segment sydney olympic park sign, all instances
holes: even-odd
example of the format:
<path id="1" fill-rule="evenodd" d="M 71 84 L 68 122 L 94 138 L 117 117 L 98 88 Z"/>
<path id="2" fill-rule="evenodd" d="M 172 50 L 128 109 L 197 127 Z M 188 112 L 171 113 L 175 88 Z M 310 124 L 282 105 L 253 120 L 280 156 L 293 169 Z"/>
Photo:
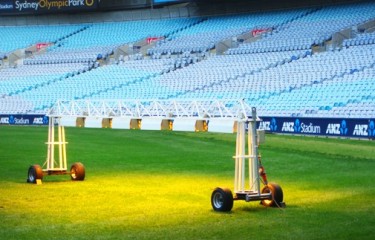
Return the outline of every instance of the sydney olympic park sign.
<path id="1" fill-rule="evenodd" d="M 4 1 L 0 1 L 0 14 L 32 14 L 43 13 L 64 12 L 80 10 L 95 10 L 98 6 L 98 0 L 6 0 Z"/>
<path id="2" fill-rule="evenodd" d="M 288 134 L 297 135 L 328 136 L 347 138 L 364 138 L 375 139 L 375 119 L 362 119 L 340 118 L 310 118 L 276 117 L 261 117 L 262 121 L 258 123 L 258 128 L 270 133 Z M 45 115 L 16 115 L 0 115 L 0 125 L 48 125 L 49 118 Z M 207 121 L 208 125 L 209 128 L 209 121 Z"/>

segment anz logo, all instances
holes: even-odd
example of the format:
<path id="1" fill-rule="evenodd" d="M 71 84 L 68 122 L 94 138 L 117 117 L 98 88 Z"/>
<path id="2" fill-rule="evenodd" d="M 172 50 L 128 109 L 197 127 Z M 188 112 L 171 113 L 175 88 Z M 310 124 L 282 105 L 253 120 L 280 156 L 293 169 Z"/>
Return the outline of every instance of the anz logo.
<path id="1" fill-rule="evenodd" d="M 284 132 L 294 132 L 294 122 L 283 122 L 282 128 L 281 131 Z"/>
<path id="2" fill-rule="evenodd" d="M 320 134 L 321 132 L 321 127 L 318 125 L 312 125 L 314 124 L 310 122 L 309 124 L 303 123 L 305 122 L 300 121 L 300 119 L 297 119 L 293 122 L 284 122 L 282 128 L 281 132 L 290 132 L 299 133 L 316 134 Z"/>
<path id="3" fill-rule="evenodd" d="M 14 116 L 9 116 L 9 124 L 15 124 L 16 122 L 16 120 Z"/>
<path id="4" fill-rule="evenodd" d="M 0 120 L 0 124 L 4 124 L 17 125 L 27 125 L 31 122 L 30 121 L 29 119 L 24 119 L 23 117 L 19 118 L 14 117 L 16 116 L 11 115 L 8 117 L 1 117 Z"/>
<path id="5" fill-rule="evenodd" d="M 264 121 L 260 122 L 259 130 L 260 129 L 262 129 L 268 131 L 276 132 L 278 127 L 277 124 L 277 122 L 275 118 L 272 118 L 271 121 Z"/>
<path id="6" fill-rule="evenodd" d="M 342 120 L 341 123 L 330 123 L 327 125 L 326 134 L 344 135 L 347 135 L 348 131 L 348 129 L 347 125 L 346 120 Z"/>
<path id="7" fill-rule="evenodd" d="M 355 124 L 354 127 L 349 130 L 348 127 L 346 120 L 343 120 L 339 123 L 330 123 L 327 125 L 326 134 L 331 135 L 348 135 L 352 134 L 352 136 L 362 136 L 375 137 L 375 124 L 374 120 L 370 120 L 368 124 Z"/>
<path id="8" fill-rule="evenodd" d="M 9 124 L 9 117 L 1 117 L 0 120 L 0 124 Z"/>
<path id="9" fill-rule="evenodd" d="M 297 119 L 293 122 L 284 122 L 282 128 L 281 132 L 293 132 L 297 133 L 301 132 L 301 124 L 299 119 Z"/>
<path id="10" fill-rule="evenodd" d="M 375 124 L 374 120 L 372 120 L 369 122 L 368 131 L 368 136 L 373 137 L 375 137 Z"/>
<path id="11" fill-rule="evenodd" d="M 272 117 L 271 122 L 269 126 L 271 132 L 272 131 L 276 132 L 277 130 L 277 122 L 275 118 L 273 118 Z"/>
<path id="12" fill-rule="evenodd" d="M 372 119 L 370 122 L 369 120 L 369 124 L 356 124 L 353 131 L 353 136 L 364 136 L 375 137 L 375 123 Z"/>
<path id="13" fill-rule="evenodd" d="M 299 119 L 296 119 L 294 123 L 294 128 L 293 126 L 294 132 L 300 133 L 298 132 L 301 132 L 301 124 Z"/>
<path id="14" fill-rule="evenodd" d="M 33 124 L 40 125 L 44 125 L 48 124 L 48 117 L 46 116 L 42 117 L 37 117 L 33 119 Z"/>

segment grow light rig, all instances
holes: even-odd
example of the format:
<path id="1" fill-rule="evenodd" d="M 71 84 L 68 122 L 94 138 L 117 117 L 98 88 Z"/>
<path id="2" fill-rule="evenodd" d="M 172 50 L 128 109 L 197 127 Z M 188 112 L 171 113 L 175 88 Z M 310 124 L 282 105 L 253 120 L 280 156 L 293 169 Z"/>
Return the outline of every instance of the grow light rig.
<path id="1" fill-rule="evenodd" d="M 234 196 L 229 188 L 224 188 L 218 187 L 213 190 L 211 197 L 211 204 L 214 210 L 224 212 L 232 210 L 234 200 L 256 201 L 260 200 L 262 205 L 269 207 L 284 207 L 282 187 L 275 183 L 268 183 L 264 167 L 262 166 L 260 154 L 258 152 L 258 145 L 264 141 L 264 131 L 257 132 L 257 124 L 260 120 L 257 116 L 255 107 L 251 109 L 251 118 L 247 118 L 246 115 L 238 119 L 237 124 L 236 153 L 234 157 L 235 165 L 234 188 Z M 249 189 L 245 189 L 246 167 L 246 162 L 248 165 Z M 261 183 L 265 186 L 261 189 Z M 246 155 L 246 149 L 248 150 Z"/>
<path id="2" fill-rule="evenodd" d="M 47 150 L 47 157 L 45 163 L 43 164 L 44 170 L 40 165 L 36 164 L 30 166 L 28 170 L 27 182 L 32 183 L 41 183 L 41 181 L 45 175 L 70 175 L 72 180 L 77 181 L 83 181 L 85 177 L 85 168 L 83 164 L 79 162 L 76 162 L 71 165 L 70 171 L 68 171 L 67 164 L 66 145 L 67 143 L 65 139 L 65 130 L 64 126 L 60 124 L 60 117 L 50 116 L 49 119 L 48 133 Z M 57 153 L 58 161 L 55 160 L 55 156 Z M 57 123 L 57 126 L 54 124 Z"/>
<path id="3" fill-rule="evenodd" d="M 277 183 L 268 183 L 265 171 L 257 148 L 264 138 L 264 131 L 257 131 L 257 122 L 261 121 L 257 115 L 256 108 L 251 108 L 245 101 L 227 100 L 197 100 L 191 101 L 185 100 L 181 101 L 159 100 L 77 100 L 75 101 L 59 101 L 48 111 L 49 121 L 47 159 L 42 169 L 39 165 L 33 165 L 29 168 L 27 182 L 36 183 L 46 175 L 70 174 L 73 180 L 84 180 L 85 174 L 85 169 L 82 163 L 77 162 L 72 165 L 69 172 L 67 168 L 65 132 L 61 119 L 65 117 L 81 118 L 90 117 L 108 119 L 116 119 L 156 120 L 167 120 L 171 123 L 189 121 L 203 121 L 208 127 L 208 131 L 221 132 L 220 128 L 225 125 L 232 131 L 237 122 L 236 154 L 234 158 L 235 165 L 234 184 L 234 196 L 229 188 L 216 187 L 211 194 L 211 206 L 216 211 L 228 211 L 232 209 L 234 200 L 259 201 L 265 206 L 281 207 L 285 206 L 283 199 L 283 191 Z M 215 129 L 212 125 L 214 121 L 220 122 L 220 127 Z M 55 161 L 55 147 L 58 151 L 58 161 Z M 246 190 L 245 181 L 248 174 L 248 187 Z M 186 129 L 182 131 L 197 131 L 197 129 Z M 172 126 L 169 130 L 175 130 Z"/>

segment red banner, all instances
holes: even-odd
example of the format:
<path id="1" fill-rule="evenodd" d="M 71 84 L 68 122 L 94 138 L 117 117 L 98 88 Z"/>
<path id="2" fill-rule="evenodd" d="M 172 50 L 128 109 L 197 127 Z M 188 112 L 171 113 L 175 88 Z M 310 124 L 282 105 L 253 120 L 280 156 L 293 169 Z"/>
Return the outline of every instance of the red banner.
<path id="1" fill-rule="evenodd" d="M 147 44 L 151 44 L 153 42 L 163 39 L 163 37 L 148 37 L 147 40 Z"/>
<path id="2" fill-rule="evenodd" d="M 43 48 L 47 47 L 50 45 L 47 43 L 37 43 L 36 46 L 37 50 L 39 50 Z"/>
<path id="3" fill-rule="evenodd" d="M 251 31 L 253 37 L 257 36 L 264 32 L 267 32 L 269 30 L 267 29 L 255 29 Z"/>

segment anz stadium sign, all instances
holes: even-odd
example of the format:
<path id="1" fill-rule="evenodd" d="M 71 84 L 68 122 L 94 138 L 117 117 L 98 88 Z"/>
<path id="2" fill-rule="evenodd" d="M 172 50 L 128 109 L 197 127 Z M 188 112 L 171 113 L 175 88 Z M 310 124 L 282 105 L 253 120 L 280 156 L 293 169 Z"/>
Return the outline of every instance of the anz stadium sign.
<path id="1" fill-rule="evenodd" d="M 261 117 L 263 121 L 260 124 L 259 128 L 274 133 L 301 135 L 333 136 L 337 137 L 360 138 L 368 138 L 375 139 L 375 119 L 356 119 L 334 118 L 300 118 L 278 117 Z"/>
<path id="2" fill-rule="evenodd" d="M 266 131 L 272 133 L 300 135 L 330 136 L 334 137 L 351 138 L 362 138 L 375 139 L 375 119 L 355 119 L 333 118 L 301 118 L 279 117 L 261 117 L 262 121 L 259 124 L 258 128 Z M 49 118 L 45 115 L 21 115 L 15 114 L 13 115 L 0 115 L 0 125 L 48 125 Z"/>
<path id="3" fill-rule="evenodd" d="M 0 4 L 0 13 L 5 12 L 5 13 L 9 12 L 13 12 L 14 8 L 14 1 L 7 0 L 9 1 L 1 1 Z"/>
<path id="4" fill-rule="evenodd" d="M 47 116 L 43 115 L 20 115 L 17 114 L 13 115 L 0 115 L 0 125 L 48 125 L 49 118 Z"/>
<path id="5" fill-rule="evenodd" d="M 12 0 L 8 0 L 0 2 L 0 13 L 11 13 L 15 14 L 20 13 L 18 14 L 26 13 L 24 14 L 47 13 L 64 12 L 80 10 L 92 10 L 98 8 L 98 0 Z"/>

